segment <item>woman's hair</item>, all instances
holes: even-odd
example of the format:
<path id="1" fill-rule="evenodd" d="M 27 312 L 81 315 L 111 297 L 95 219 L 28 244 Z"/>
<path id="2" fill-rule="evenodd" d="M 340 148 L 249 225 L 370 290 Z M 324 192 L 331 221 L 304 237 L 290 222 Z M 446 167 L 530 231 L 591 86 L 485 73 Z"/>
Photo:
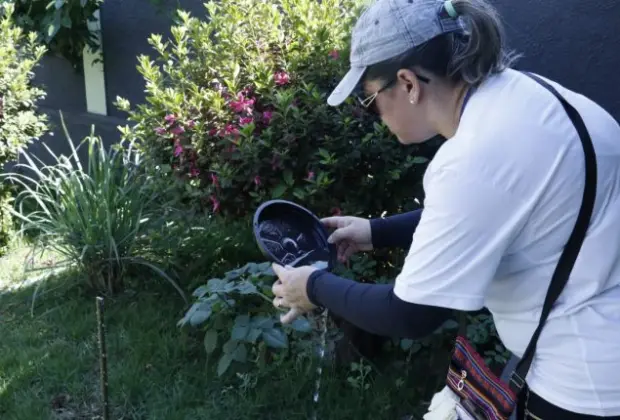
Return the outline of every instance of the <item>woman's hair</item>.
<path id="1" fill-rule="evenodd" d="M 506 49 L 504 29 L 500 18 L 496 10 L 485 0 L 451 0 L 454 8 L 464 23 L 464 31 L 453 32 L 440 35 L 398 56 L 369 67 L 364 77 L 367 80 L 387 80 L 394 77 L 400 69 L 418 66 L 436 75 L 454 82 L 464 81 L 471 85 L 478 85 L 489 76 L 511 66 L 520 56 Z"/>

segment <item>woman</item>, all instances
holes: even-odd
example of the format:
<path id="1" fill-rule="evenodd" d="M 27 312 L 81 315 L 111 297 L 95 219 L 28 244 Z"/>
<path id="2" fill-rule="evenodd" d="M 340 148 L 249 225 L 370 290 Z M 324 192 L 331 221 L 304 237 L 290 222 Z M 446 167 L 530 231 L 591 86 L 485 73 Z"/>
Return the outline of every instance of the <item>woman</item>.
<path id="1" fill-rule="evenodd" d="M 520 358 L 538 323 L 545 294 L 560 255 L 575 224 L 584 191 L 584 154 L 577 132 L 557 99 L 529 77 L 510 68 L 516 56 L 505 49 L 503 30 L 495 10 L 483 0 L 378 0 L 359 19 L 352 33 L 351 69 L 327 101 L 335 107 L 351 95 L 360 95 L 363 106 L 376 111 L 402 144 L 420 143 L 438 134 L 447 139 L 427 169 L 424 179 L 426 197 L 424 210 L 371 221 L 353 217 L 325 218 L 324 225 L 334 230 L 329 240 L 337 245 L 339 259 L 343 261 L 355 253 L 381 247 L 409 248 L 408 256 L 394 285 L 363 285 L 311 267 L 287 268 L 273 266 L 279 279 L 273 286 L 275 306 L 290 308 L 282 322 L 320 306 L 364 329 L 382 335 L 419 338 L 435 330 L 453 310 L 474 311 L 486 307 L 492 313 L 500 338 L 508 349 Z M 569 280 L 543 329 L 527 379 L 528 410 L 540 419 L 620 419 L 620 286 L 620 126 L 604 109 L 585 97 L 549 81 L 577 110 L 585 122 L 596 150 L 598 178 L 594 209 L 586 238 Z"/>

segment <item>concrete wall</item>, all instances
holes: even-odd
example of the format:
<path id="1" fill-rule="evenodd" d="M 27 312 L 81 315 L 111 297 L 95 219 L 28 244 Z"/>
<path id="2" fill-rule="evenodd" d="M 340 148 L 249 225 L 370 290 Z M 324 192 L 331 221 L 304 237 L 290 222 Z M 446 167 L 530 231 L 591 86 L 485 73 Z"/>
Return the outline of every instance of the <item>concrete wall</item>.
<path id="1" fill-rule="evenodd" d="M 498 6 L 506 24 L 510 45 L 526 55 L 520 63 L 520 68 L 538 72 L 583 93 L 600 103 L 620 120 L 620 90 L 616 71 L 620 66 L 620 33 L 617 29 L 620 18 L 620 0 L 490 0 Z M 151 33 L 159 33 L 168 38 L 174 9 L 177 5 L 197 16 L 206 16 L 202 0 L 164 0 L 165 6 L 159 9 L 153 6 L 149 0 L 106 0 L 101 12 L 104 55 L 104 70 L 108 116 L 100 116 L 87 113 L 83 75 L 75 73 L 67 63 L 57 57 L 46 57 L 36 79 L 47 87 L 48 97 L 42 105 L 54 122 L 58 122 L 58 111 L 62 109 L 72 135 L 79 139 L 89 132 L 91 124 L 96 124 L 98 133 L 110 144 L 118 139 L 117 125 L 123 123 L 124 114 L 114 108 L 113 103 L 117 95 L 125 97 L 134 104 L 143 101 L 144 82 L 136 69 L 138 54 L 153 54 L 147 40 Z M 57 128 L 55 136 L 43 139 L 56 150 L 66 150 L 62 132 Z"/>

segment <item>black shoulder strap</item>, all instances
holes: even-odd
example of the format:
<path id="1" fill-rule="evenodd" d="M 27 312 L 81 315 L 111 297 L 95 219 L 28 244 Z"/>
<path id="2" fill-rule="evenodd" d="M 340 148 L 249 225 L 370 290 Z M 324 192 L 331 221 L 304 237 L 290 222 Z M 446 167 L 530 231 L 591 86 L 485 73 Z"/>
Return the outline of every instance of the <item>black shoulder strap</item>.
<path id="1" fill-rule="evenodd" d="M 567 283 L 584 240 L 588 229 L 595 201 L 597 182 L 597 165 L 594 147 L 586 126 L 577 110 L 566 101 L 551 85 L 541 78 L 531 73 L 524 73 L 551 92 L 561 103 L 576 129 L 581 141 L 585 156 L 585 186 L 580 210 L 574 228 L 564 249 L 554 273 L 544 302 L 539 324 L 534 333 L 531 340 L 510 379 L 510 387 L 518 395 L 524 386 L 527 373 L 531 365 L 539 336 L 553 306 Z"/>

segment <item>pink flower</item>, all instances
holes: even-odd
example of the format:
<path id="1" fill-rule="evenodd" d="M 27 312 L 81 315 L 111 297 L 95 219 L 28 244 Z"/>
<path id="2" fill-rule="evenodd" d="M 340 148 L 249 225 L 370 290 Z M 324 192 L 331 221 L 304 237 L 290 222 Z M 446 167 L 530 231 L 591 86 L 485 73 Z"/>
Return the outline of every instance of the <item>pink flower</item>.
<path id="1" fill-rule="evenodd" d="M 307 175 L 307 180 L 311 180 L 310 181 L 314 179 L 315 175 L 316 174 L 312 171 L 309 171 Z"/>
<path id="2" fill-rule="evenodd" d="M 237 96 L 237 100 L 230 101 L 229 106 L 234 112 L 239 113 L 245 112 L 250 113 L 252 112 L 252 108 L 255 103 L 255 98 L 247 98 L 244 96 L 244 92 L 240 92 Z"/>
<path id="3" fill-rule="evenodd" d="M 191 129 L 195 127 L 195 121 L 193 120 L 188 120 L 186 124 L 187 128 Z"/>
<path id="4" fill-rule="evenodd" d="M 166 135 L 166 129 L 163 127 L 158 127 L 154 130 L 157 135 L 162 136 Z"/>
<path id="5" fill-rule="evenodd" d="M 190 177 L 197 177 L 200 173 L 199 169 L 194 166 L 192 166 L 190 172 Z"/>
<path id="6" fill-rule="evenodd" d="M 335 50 L 330 51 L 328 55 L 331 59 L 335 60 L 339 59 L 340 55 L 339 56 L 339 51 Z"/>
<path id="7" fill-rule="evenodd" d="M 167 114 L 164 119 L 166 122 L 167 123 L 171 125 L 172 124 L 176 121 L 176 118 L 174 114 Z"/>
<path id="8" fill-rule="evenodd" d="M 257 174 L 254 178 L 254 183 L 256 186 L 260 186 L 261 184 L 261 179 Z"/>
<path id="9" fill-rule="evenodd" d="M 176 126 L 170 130 L 172 134 L 177 135 L 179 135 L 185 132 L 185 130 L 182 126 L 178 125 L 179 126 Z"/>
<path id="10" fill-rule="evenodd" d="M 270 111 L 264 111 L 262 115 L 263 121 L 266 123 L 264 124 L 269 124 L 273 116 L 273 113 Z"/>
<path id="11" fill-rule="evenodd" d="M 183 147 L 181 146 L 180 142 L 177 141 L 175 145 L 174 152 L 174 156 L 177 157 L 181 155 L 183 151 Z"/>
<path id="12" fill-rule="evenodd" d="M 231 124 L 227 124 L 224 130 L 224 134 L 227 135 L 235 135 L 235 136 L 239 135 L 239 131 L 238 128 Z"/>
<path id="13" fill-rule="evenodd" d="M 279 71 L 274 74 L 274 80 L 276 84 L 276 85 L 281 86 L 288 84 L 290 80 L 289 77 L 288 73 L 287 73 L 283 71 Z"/>
<path id="14" fill-rule="evenodd" d="M 253 123 L 253 118 L 251 117 L 241 117 L 239 123 L 242 127 L 243 126 Z"/>
<path id="15" fill-rule="evenodd" d="M 212 184 L 216 186 L 217 187 L 219 187 L 219 180 L 216 174 L 212 172 L 211 177 Z"/>
<path id="16" fill-rule="evenodd" d="M 212 204 L 214 213 L 218 212 L 218 211 L 220 207 L 220 203 L 218 199 L 213 195 L 212 194 L 209 198 Z"/>
<path id="17" fill-rule="evenodd" d="M 218 130 L 214 128 L 210 130 L 209 129 L 208 135 L 212 137 L 216 136 L 218 134 Z"/>

